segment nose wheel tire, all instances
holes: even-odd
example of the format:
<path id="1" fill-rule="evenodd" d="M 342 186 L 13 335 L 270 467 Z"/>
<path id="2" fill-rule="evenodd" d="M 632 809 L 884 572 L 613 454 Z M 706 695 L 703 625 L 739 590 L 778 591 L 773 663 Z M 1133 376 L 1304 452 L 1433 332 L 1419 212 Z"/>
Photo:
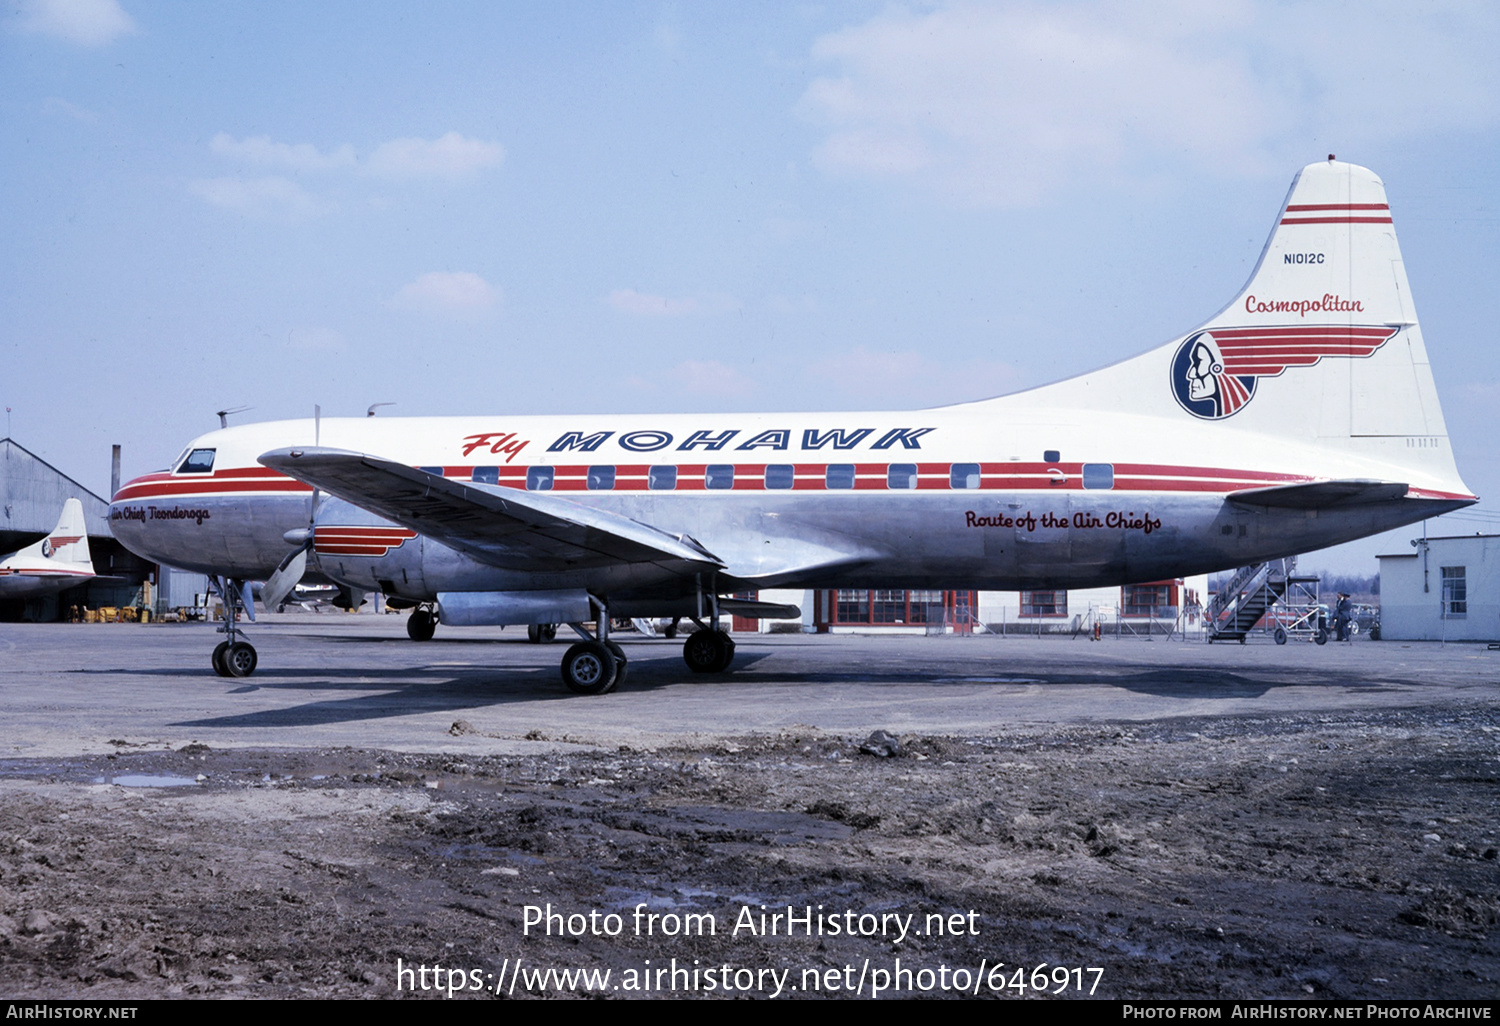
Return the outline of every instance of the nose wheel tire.
<path id="1" fill-rule="evenodd" d="M 727 632 L 700 629 L 689 636 L 684 643 L 683 658 L 690 670 L 699 673 L 719 673 L 727 669 L 733 660 L 735 647 Z"/>
<path id="2" fill-rule="evenodd" d="M 427 641 L 433 638 L 436 626 L 436 620 L 431 612 L 418 607 L 409 616 L 406 625 L 407 632 L 410 638 L 415 641 Z"/>
<path id="3" fill-rule="evenodd" d="M 249 677 L 255 670 L 258 663 L 258 657 L 255 649 L 249 644 L 245 642 L 237 642 L 228 646 L 221 660 L 230 677 L 240 678 Z"/>
<path id="4" fill-rule="evenodd" d="M 562 661 L 561 672 L 564 683 L 569 690 L 577 694 L 594 695 L 605 694 L 615 686 L 619 669 L 615 653 L 598 641 L 586 641 L 575 644 L 569 648 Z"/>

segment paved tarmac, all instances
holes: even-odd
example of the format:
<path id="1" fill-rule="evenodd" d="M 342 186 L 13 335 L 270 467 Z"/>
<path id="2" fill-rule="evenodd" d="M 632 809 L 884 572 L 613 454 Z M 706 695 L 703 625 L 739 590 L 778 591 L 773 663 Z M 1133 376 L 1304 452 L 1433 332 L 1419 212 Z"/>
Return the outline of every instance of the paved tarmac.
<path id="1" fill-rule="evenodd" d="M 519 630 L 441 628 L 431 643 L 410 642 L 401 616 L 287 614 L 249 628 L 261 661 L 253 678 L 219 679 L 207 665 L 218 636 L 205 624 L 0 625 L 0 758 L 64 757 L 114 751 L 122 741 L 134 745 L 303 748 L 340 746 L 433 752 L 501 753 L 538 748 L 524 736 L 539 733 L 554 742 L 664 744 L 693 735 L 735 736 L 801 725 L 853 736 L 878 728 L 904 733 L 977 735 L 1012 725 L 1147 721 L 1196 716 L 1311 716 L 1341 710 L 1494 703 L 1500 683 L 1500 654 L 1481 645 L 1384 642 L 1212 645 L 1178 640 L 962 637 L 739 635 L 734 673 L 702 677 L 685 669 L 678 642 L 619 635 L 631 660 L 627 683 L 608 697 L 578 697 L 564 690 L 557 669 L 565 644 L 530 645 Z M 466 734 L 449 732 L 459 719 L 470 725 Z"/>

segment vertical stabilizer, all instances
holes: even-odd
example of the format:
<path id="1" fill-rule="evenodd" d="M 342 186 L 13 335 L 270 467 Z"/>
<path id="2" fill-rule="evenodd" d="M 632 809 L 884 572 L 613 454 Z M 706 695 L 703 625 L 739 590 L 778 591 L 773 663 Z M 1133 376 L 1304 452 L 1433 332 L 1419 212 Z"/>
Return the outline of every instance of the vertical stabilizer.
<path id="1" fill-rule="evenodd" d="M 1245 410 L 1249 421 L 1281 420 L 1323 438 L 1370 436 L 1440 438 L 1447 435 L 1382 181 L 1361 166 L 1331 160 L 1310 165 L 1297 176 L 1255 271 L 1239 297 L 1180 345 L 1173 368 L 1174 390 L 1182 407 L 1201 419 L 1223 419 Z"/>
<path id="2" fill-rule="evenodd" d="M 92 574 L 93 571 L 82 504 L 78 498 L 71 498 L 66 501 L 57 525 L 47 537 L 16 553 L 16 557 L 39 557 L 59 566 Z"/>

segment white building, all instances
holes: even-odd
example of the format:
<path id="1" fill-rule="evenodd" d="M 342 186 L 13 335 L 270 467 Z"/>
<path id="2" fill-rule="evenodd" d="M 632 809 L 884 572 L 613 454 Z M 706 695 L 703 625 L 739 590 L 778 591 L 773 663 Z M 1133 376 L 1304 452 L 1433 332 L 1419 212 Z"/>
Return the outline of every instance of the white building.
<path id="1" fill-rule="evenodd" d="M 1417 539 L 1412 551 L 1380 556 L 1381 638 L 1401 640 L 1500 641 L 1500 535 L 1474 535 Z"/>
<path id="2" fill-rule="evenodd" d="M 802 622 L 735 620 L 733 630 L 772 632 L 800 629 L 820 633 L 957 633 L 990 632 L 1014 634 L 1090 632 L 1096 624 L 1106 633 L 1160 634 L 1197 629 L 1201 624 L 1201 609 L 1208 596 L 1207 574 L 1194 577 L 1107 588 L 1068 590 L 1056 589 L 1014 592 L 947 590 L 916 591 L 869 589 L 818 590 L 814 591 L 768 590 L 753 596 L 763 601 L 801 606 Z"/>

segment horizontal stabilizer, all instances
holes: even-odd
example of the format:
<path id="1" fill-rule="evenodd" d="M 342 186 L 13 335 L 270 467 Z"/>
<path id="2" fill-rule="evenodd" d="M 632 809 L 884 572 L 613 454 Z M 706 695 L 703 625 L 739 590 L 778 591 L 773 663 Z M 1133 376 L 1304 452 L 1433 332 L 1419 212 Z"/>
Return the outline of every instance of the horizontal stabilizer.
<path id="1" fill-rule="evenodd" d="M 679 574 L 722 568 L 720 560 L 690 539 L 679 537 L 616 514 L 549 495 L 512 489 L 492 490 L 454 481 L 376 456 L 328 448 L 307 447 L 274 450 L 258 457 L 262 464 L 497 567 L 517 571 L 551 571 L 594 568 L 622 564 L 654 563 Z"/>
<path id="2" fill-rule="evenodd" d="M 1233 492 L 1228 497 L 1230 501 L 1240 505 L 1297 509 L 1318 509 L 1349 506 L 1397 500 L 1405 497 L 1409 489 L 1408 484 L 1354 479 L 1313 482 Z"/>

